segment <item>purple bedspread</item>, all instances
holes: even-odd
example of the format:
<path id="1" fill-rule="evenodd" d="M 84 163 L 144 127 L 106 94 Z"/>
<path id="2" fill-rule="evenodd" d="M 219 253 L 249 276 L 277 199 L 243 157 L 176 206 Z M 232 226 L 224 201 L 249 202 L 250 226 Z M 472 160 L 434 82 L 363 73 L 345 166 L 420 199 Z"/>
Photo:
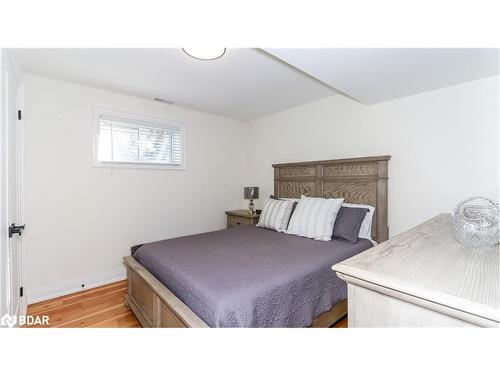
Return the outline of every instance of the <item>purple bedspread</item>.
<path id="1" fill-rule="evenodd" d="M 361 240 L 355 245 L 335 240 L 324 242 L 281 233 L 252 226 L 246 226 L 159 241 L 143 245 L 134 254 L 135 259 L 148 270 L 211 327 L 305 327 L 311 325 L 314 318 L 327 311 L 337 302 L 347 297 L 346 284 L 337 277 L 330 266 L 372 247 L 371 241 Z"/>

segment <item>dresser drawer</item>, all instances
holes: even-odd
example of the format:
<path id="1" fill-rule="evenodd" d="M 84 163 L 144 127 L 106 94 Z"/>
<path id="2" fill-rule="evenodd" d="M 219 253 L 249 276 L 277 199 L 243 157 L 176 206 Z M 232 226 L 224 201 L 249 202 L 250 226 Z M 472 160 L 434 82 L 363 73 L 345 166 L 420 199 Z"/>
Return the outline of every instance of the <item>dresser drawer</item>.
<path id="1" fill-rule="evenodd" d="M 399 327 L 474 327 L 475 325 L 435 311 L 371 290 L 352 284 L 348 284 L 348 326 L 352 328 L 359 328 L 376 327 L 380 328 Z"/>
<path id="2" fill-rule="evenodd" d="M 248 218 L 233 216 L 231 216 L 230 219 L 229 227 L 236 227 L 240 226 L 251 225 L 253 224 L 252 219 Z"/>
<path id="3" fill-rule="evenodd" d="M 250 213 L 246 210 L 234 210 L 232 211 L 226 211 L 227 221 L 227 228 L 236 227 L 246 226 L 251 225 L 256 225 L 259 219 L 259 214 L 254 213 Z"/>

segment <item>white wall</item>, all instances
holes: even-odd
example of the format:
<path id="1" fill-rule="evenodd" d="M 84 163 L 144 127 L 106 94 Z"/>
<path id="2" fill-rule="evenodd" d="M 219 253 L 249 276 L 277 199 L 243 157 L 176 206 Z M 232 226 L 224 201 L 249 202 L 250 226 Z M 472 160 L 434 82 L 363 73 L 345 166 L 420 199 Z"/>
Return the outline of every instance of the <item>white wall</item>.
<path id="1" fill-rule="evenodd" d="M 116 278 L 123 278 L 122 256 L 127 255 L 131 245 L 183 235 L 225 228 L 224 210 L 243 207 L 242 190 L 248 176 L 248 125 L 238 121 L 172 106 L 31 75 L 25 75 L 25 220 L 28 227 L 23 236 L 27 262 L 25 280 L 28 297 L 31 301 L 78 288 L 83 282 L 90 285 Z M 121 169 L 91 168 L 91 116 L 92 106 L 96 106 L 184 122 L 186 126 L 187 171 L 166 170 Z"/>
<path id="2" fill-rule="evenodd" d="M 395 235 L 441 212 L 450 212 L 459 201 L 470 196 L 481 195 L 498 200 L 499 180 L 499 115 L 498 76 L 370 106 L 365 105 L 341 95 L 335 96 L 261 118 L 251 123 L 251 138 L 252 144 L 251 175 L 255 177 L 254 183 L 261 187 L 261 197 L 273 192 L 273 172 L 270 166 L 273 163 L 392 154 L 389 164 L 389 223 L 390 235 Z"/>
<path id="3" fill-rule="evenodd" d="M 272 192 L 273 184 L 271 163 L 389 154 L 389 218 L 390 234 L 394 235 L 440 212 L 449 211 L 463 198 L 474 195 L 483 195 L 498 199 L 499 180 L 498 77 L 481 80 L 371 106 L 367 106 L 339 95 L 261 118 L 249 124 L 212 115 L 27 74 L 25 80 L 25 214 L 27 229 L 23 235 L 26 263 L 25 287 L 30 301 L 77 289 L 83 282 L 88 286 L 124 277 L 121 259 L 133 244 L 223 228 L 225 224 L 224 210 L 243 207 L 242 187 L 246 185 L 261 186 L 261 198 Z M 185 122 L 187 130 L 187 171 L 91 168 L 91 112 L 93 105 Z"/>

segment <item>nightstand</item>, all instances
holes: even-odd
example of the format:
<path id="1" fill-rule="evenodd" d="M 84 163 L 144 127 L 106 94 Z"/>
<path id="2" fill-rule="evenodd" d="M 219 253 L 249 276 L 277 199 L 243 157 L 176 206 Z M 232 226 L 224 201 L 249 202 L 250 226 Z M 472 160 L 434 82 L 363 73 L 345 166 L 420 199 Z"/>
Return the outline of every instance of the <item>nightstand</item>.
<path id="1" fill-rule="evenodd" d="M 246 210 L 235 210 L 233 211 L 226 211 L 227 219 L 227 228 L 250 225 L 256 225 L 259 219 L 260 215 L 255 213 L 251 214 Z"/>

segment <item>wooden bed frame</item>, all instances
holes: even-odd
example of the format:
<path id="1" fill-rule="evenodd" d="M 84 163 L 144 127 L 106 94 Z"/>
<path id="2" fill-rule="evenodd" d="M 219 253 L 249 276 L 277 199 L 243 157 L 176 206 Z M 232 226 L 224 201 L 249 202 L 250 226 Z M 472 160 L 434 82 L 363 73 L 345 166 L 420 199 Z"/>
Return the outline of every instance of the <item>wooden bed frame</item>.
<path id="1" fill-rule="evenodd" d="M 368 157 L 280 164 L 274 164 L 274 194 L 279 197 L 298 197 L 302 194 L 313 197 L 322 197 L 326 198 L 343 197 L 348 203 L 368 204 L 376 207 L 375 213 L 372 224 L 372 237 L 379 243 L 388 239 L 387 211 L 388 191 L 387 193 L 388 163 L 390 156 Z M 127 268 L 128 292 L 125 298 L 125 303 L 134 313 L 143 327 L 208 327 L 206 323 L 131 256 L 125 256 L 124 261 Z M 332 325 L 347 313 L 347 300 L 342 300 L 326 312 L 315 319 L 310 327 L 328 327 Z"/>

